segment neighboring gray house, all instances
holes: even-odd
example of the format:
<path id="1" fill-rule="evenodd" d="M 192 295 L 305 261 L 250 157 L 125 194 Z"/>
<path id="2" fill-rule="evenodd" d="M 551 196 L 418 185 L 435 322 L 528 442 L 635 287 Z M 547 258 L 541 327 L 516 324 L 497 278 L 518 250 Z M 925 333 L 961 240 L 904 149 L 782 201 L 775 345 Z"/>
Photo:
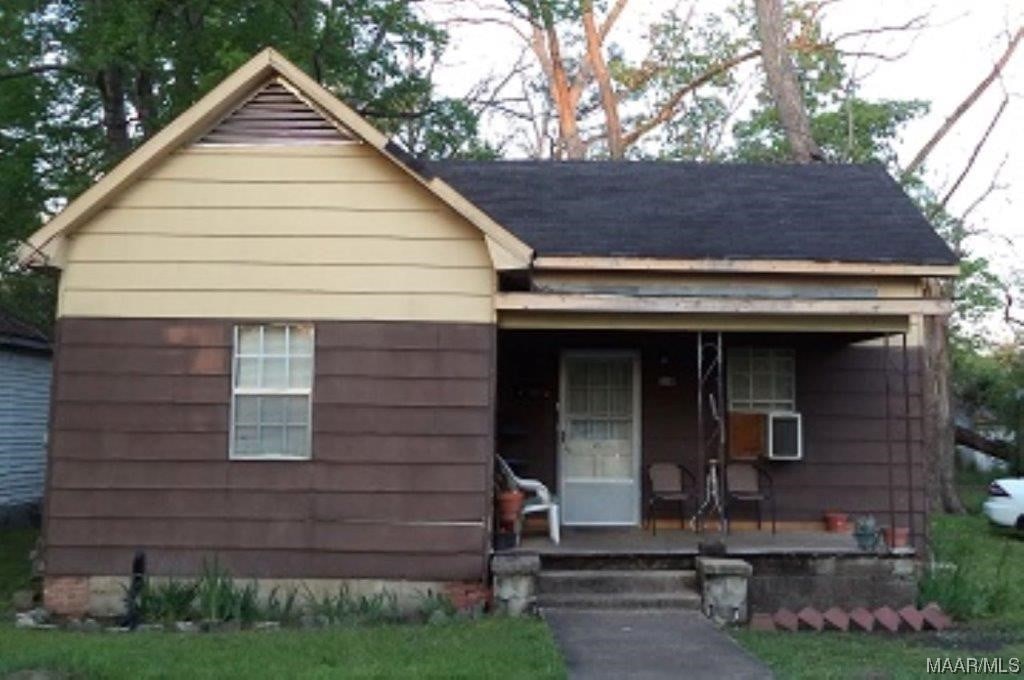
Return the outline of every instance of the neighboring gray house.
<path id="1" fill-rule="evenodd" d="M 42 499 L 44 484 L 51 373 L 51 346 L 48 338 L 40 331 L 12 317 L 0 308 L 0 524 L 25 521 Z"/>

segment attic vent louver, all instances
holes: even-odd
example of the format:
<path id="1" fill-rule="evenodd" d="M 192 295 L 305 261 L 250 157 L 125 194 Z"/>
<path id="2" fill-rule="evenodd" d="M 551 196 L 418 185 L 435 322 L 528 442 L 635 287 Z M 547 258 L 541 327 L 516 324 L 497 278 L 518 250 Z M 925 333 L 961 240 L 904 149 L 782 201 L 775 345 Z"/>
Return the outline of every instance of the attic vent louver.
<path id="1" fill-rule="evenodd" d="M 223 119 L 199 140 L 199 144 L 244 145 L 328 144 L 358 141 L 350 131 L 338 127 L 280 83 L 272 81 L 237 109 Z"/>

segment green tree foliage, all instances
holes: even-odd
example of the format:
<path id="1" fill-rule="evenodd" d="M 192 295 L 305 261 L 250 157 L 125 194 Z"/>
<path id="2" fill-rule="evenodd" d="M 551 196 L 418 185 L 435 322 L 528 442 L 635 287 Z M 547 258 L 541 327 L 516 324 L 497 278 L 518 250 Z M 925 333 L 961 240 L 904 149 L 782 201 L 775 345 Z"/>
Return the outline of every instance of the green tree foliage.
<path id="1" fill-rule="evenodd" d="M 23 274 L 13 268 L 13 250 L 36 227 L 149 136 L 173 119 L 261 48 L 271 44 L 384 130 L 409 144 L 411 152 L 430 157 L 486 154 L 491 151 L 477 141 L 475 116 L 463 103 L 436 97 L 429 70 L 447 44 L 446 33 L 421 18 L 404 0 L 53 0 L 4 0 L 0 11 L 0 305 L 46 328 L 54 305 L 50 277 Z"/>

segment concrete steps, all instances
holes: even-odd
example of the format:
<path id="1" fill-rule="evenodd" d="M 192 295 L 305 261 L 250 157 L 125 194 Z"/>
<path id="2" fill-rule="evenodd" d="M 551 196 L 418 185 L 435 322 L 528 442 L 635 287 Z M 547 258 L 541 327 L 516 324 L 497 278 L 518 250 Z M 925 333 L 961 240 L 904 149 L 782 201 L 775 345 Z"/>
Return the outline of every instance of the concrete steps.
<path id="1" fill-rule="evenodd" d="M 543 608 L 630 609 L 698 609 L 700 604 L 700 597 L 695 588 L 696 574 L 691 570 L 578 569 L 574 570 L 542 570 L 538 582 L 538 605 Z"/>

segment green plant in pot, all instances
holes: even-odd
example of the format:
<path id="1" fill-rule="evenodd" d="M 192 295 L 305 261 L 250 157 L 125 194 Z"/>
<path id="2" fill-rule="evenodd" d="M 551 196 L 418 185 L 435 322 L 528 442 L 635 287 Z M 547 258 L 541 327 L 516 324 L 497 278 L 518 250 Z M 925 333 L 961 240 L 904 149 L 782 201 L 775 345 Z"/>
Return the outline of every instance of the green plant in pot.
<path id="1" fill-rule="evenodd" d="M 853 535 L 860 549 L 866 551 L 873 551 L 877 549 L 879 538 L 879 530 L 876 518 L 870 515 L 855 517 Z"/>

